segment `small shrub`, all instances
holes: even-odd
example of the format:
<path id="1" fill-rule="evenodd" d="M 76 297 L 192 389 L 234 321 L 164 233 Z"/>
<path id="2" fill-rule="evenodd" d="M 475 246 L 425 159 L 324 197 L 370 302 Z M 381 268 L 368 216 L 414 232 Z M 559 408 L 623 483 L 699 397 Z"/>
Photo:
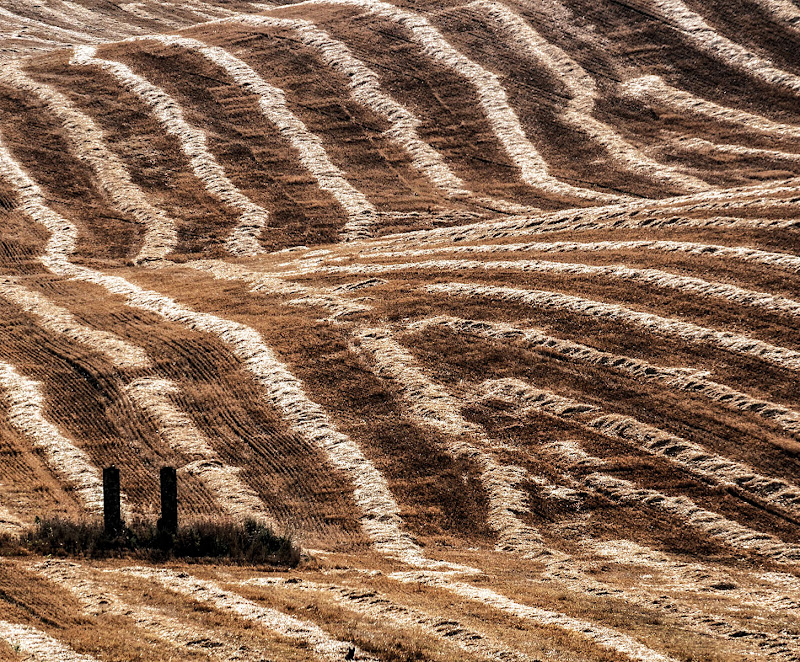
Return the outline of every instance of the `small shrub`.
<path id="1" fill-rule="evenodd" d="M 74 521 L 57 518 L 37 520 L 35 526 L 19 536 L 0 536 L 0 553 L 8 555 L 30 553 L 65 557 L 72 556 L 92 558 L 131 557 L 154 561 L 162 561 L 175 558 L 197 560 L 206 559 L 223 560 L 227 562 L 260 565 L 284 565 L 294 567 L 299 562 L 300 552 L 289 536 L 277 535 L 264 525 L 253 520 L 239 521 L 198 521 L 179 528 L 176 535 L 172 535 L 147 522 L 137 520 L 117 536 L 107 536 L 102 523 L 97 521 Z"/>

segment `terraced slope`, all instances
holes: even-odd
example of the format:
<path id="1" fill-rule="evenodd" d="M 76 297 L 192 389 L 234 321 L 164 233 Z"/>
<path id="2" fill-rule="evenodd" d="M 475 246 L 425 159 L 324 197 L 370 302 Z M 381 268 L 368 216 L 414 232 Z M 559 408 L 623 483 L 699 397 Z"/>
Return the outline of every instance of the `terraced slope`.
<path id="1" fill-rule="evenodd" d="M 642 660 L 797 660 L 800 650 L 800 10 L 786 0 L 685 1 L 481 0 L 466 3 L 317 0 L 302 3 L 17 1 L 0 3 L 0 530 L 14 533 L 41 515 L 96 516 L 101 508 L 101 467 L 120 466 L 126 516 L 154 515 L 159 467 L 178 466 L 182 518 L 254 517 L 293 534 L 309 552 L 300 570 L 270 573 L 219 566 L 159 567 L 32 558 L 0 559 L 0 658 L 12 660 Z"/>

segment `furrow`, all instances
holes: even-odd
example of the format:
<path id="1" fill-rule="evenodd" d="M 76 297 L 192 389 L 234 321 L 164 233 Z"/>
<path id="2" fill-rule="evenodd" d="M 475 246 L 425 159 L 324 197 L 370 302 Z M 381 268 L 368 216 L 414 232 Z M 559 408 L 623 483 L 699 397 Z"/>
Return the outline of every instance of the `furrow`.
<path id="1" fill-rule="evenodd" d="M 51 233 L 42 262 L 47 267 L 59 275 L 99 285 L 109 292 L 123 297 L 130 307 L 151 312 L 196 331 L 212 334 L 223 342 L 262 388 L 265 400 L 282 414 L 290 429 L 307 443 L 320 449 L 333 467 L 351 480 L 354 488 L 353 497 L 362 514 L 360 520 L 363 528 L 378 550 L 417 565 L 436 566 L 436 562 L 425 558 L 422 550 L 402 528 L 398 505 L 391 493 L 385 479 L 356 443 L 337 429 L 322 407 L 308 398 L 302 384 L 276 356 L 253 328 L 207 313 L 197 312 L 157 292 L 141 288 L 118 276 L 111 276 L 99 271 L 69 262 L 76 246 L 77 230 L 72 223 L 48 207 L 41 189 L 22 169 L 2 142 L 0 142 L 0 174 L 16 191 L 20 199 L 20 209 L 34 221 L 41 224 Z"/>
<path id="2" fill-rule="evenodd" d="M 593 561 L 579 562 L 570 560 L 557 564 L 551 564 L 542 575 L 543 582 L 559 582 L 576 594 L 593 596 L 606 602 L 610 599 L 617 599 L 645 610 L 654 611 L 668 618 L 682 623 L 693 634 L 709 636 L 726 641 L 731 650 L 748 657 L 754 656 L 789 662 L 794 662 L 800 652 L 800 636 L 784 632 L 776 633 L 753 629 L 751 624 L 737 620 L 738 602 L 731 615 L 710 612 L 707 605 L 700 609 L 664 594 L 665 587 L 660 583 L 652 588 L 643 584 L 643 577 L 634 586 L 621 589 L 592 577 Z M 612 549 L 622 552 L 614 558 L 616 563 L 624 564 L 629 561 L 626 551 L 634 547 L 639 550 L 648 551 L 626 539 L 616 546 L 610 545 L 606 548 L 606 557 Z M 758 599 L 762 596 L 739 588 L 739 592 L 757 608 L 763 608 L 763 604 Z M 710 593 L 713 589 L 708 586 L 708 574 L 702 574 L 703 590 Z M 586 545 L 595 548 L 604 544 L 588 540 Z M 709 572 L 718 576 L 723 574 L 709 568 Z M 588 486 L 581 484 L 584 489 Z"/>
<path id="3" fill-rule="evenodd" d="M 800 220 L 780 218 L 747 218 L 727 216 L 714 216 L 706 218 L 689 217 L 685 214 L 698 211 L 692 208 L 650 209 L 638 214 L 638 210 L 608 207 L 577 210 L 552 214 L 542 214 L 535 217 L 517 217 L 512 221 L 480 222 L 461 227 L 411 232 L 400 235 L 390 235 L 384 239 L 374 241 L 371 247 L 389 248 L 408 245 L 437 244 L 444 242 L 490 241 L 515 237 L 525 237 L 552 233 L 573 232 L 612 231 L 627 229 L 652 229 L 721 228 L 727 230 L 786 230 L 795 231 L 800 228 Z M 737 203 L 730 205 L 743 211 L 750 207 L 748 203 Z M 767 202 L 762 198 L 755 205 L 760 205 Z M 794 200 L 784 204 L 797 205 Z"/>
<path id="4" fill-rule="evenodd" d="M 185 23 L 181 21 L 176 21 L 163 16 L 158 16 L 147 10 L 144 2 L 129 2 L 118 4 L 118 8 L 138 18 L 150 21 L 156 22 L 164 27 L 173 29 L 185 27 Z"/>
<path id="5" fill-rule="evenodd" d="M 674 197 L 659 201 L 648 200 L 639 202 L 543 213 L 532 216 L 521 216 L 499 221 L 485 221 L 463 226 L 418 231 L 392 235 L 369 243 L 370 247 L 386 247 L 451 242 L 481 241 L 562 231 L 614 230 L 628 228 L 684 228 L 719 227 L 729 229 L 800 229 L 800 220 L 792 218 L 745 218 L 728 215 L 735 211 L 774 209 L 800 209 L 800 177 L 774 183 L 710 191 L 706 193 Z M 726 215 L 701 218 L 687 216 L 701 212 L 714 213 L 721 212 Z"/>
<path id="6" fill-rule="evenodd" d="M 709 346 L 735 353 L 753 357 L 778 366 L 796 371 L 800 370 L 800 352 L 775 345 L 734 332 L 716 330 L 680 320 L 637 311 L 618 304 L 611 304 L 560 293 L 538 290 L 525 290 L 513 288 L 459 283 L 444 283 L 426 286 L 427 291 L 454 296 L 489 299 L 495 301 L 519 303 L 546 310 L 564 310 L 580 315 L 608 320 L 640 328 L 657 335 L 673 338 L 692 344 Z"/>
<path id="7" fill-rule="evenodd" d="M 145 632 L 179 651 L 185 652 L 195 650 L 222 661 L 262 662 L 271 651 L 245 648 L 206 628 L 198 627 L 183 619 L 178 619 L 161 609 L 139 604 L 134 605 L 124 599 L 106 583 L 101 583 L 93 579 L 93 574 L 85 567 L 65 561 L 44 561 L 33 566 L 33 571 L 72 593 L 89 615 L 109 614 L 131 620 L 137 629 Z"/>
<path id="8" fill-rule="evenodd" d="M 675 599 L 664 594 L 665 585 L 660 581 L 651 586 L 642 578 L 637 586 L 623 588 L 594 578 L 596 553 L 588 560 L 571 558 L 547 561 L 540 580 L 532 580 L 551 589 L 554 583 L 575 594 L 594 597 L 606 603 L 610 600 L 618 600 L 681 622 L 693 632 L 725 640 L 732 649 L 745 655 L 756 655 L 759 648 L 774 659 L 793 661 L 800 644 L 797 636 L 782 632 L 777 634 L 753 629 L 736 621 L 736 613 L 730 616 L 699 609 Z M 759 609 L 767 602 L 783 612 L 792 613 L 798 606 L 797 601 L 785 595 L 777 595 L 761 586 L 754 590 L 742 587 L 730 588 L 732 580 L 729 574 L 715 567 L 683 564 L 671 560 L 662 562 L 660 568 L 668 565 L 673 577 L 686 580 L 674 589 L 678 591 L 685 589 L 698 595 L 712 594 L 723 600 L 733 598 L 735 605 L 747 604 Z M 650 557 L 666 558 L 663 554 L 644 548 L 626 540 L 607 544 L 588 538 L 582 544 L 604 557 L 612 557 L 616 563 L 624 565 L 633 562 L 625 552 L 635 547 L 641 554 L 648 553 Z M 315 586 L 314 590 L 332 591 L 351 600 L 385 603 L 373 590 L 324 585 Z M 271 586 L 283 584 L 303 589 L 303 585 L 291 580 L 254 579 L 246 583 Z M 594 490 L 567 475 L 562 475 L 583 492 Z M 577 445 L 581 454 L 592 461 L 592 465 L 602 464 L 602 460 L 589 456 Z M 389 617 L 400 608 L 392 604 Z"/>
<path id="9" fill-rule="evenodd" d="M 457 50 L 421 15 L 378 0 L 312 0 L 303 4 L 325 4 L 354 6 L 372 15 L 395 23 L 407 30 L 411 37 L 429 58 L 467 80 L 477 90 L 480 107 L 506 152 L 520 171 L 522 181 L 532 188 L 547 195 L 555 195 L 574 200 L 582 200 L 597 203 L 605 203 L 624 200 L 626 196 L 601 192 L 570 185 L 552 176 L 546 163 L 537 150 L 527 137 L 514 110 L 509 105 L 506 93 L 497 75 L 469 59 Z"/>
<path id="10" fill-rule="evenodd" d="M 107 147 L 104 133 L 89 116 L 78 110 L 67 97 L 50 86 L 35 80 L 20 69 L 17 64 L 4 66 L 0 71 L 0 81 L 16 89 L 30 93 L 47 105 L 48 110 L 59 119 L 76 156 L 90 165 L 96 176 L 103 193 L 120 212 L 129 214 L 146 228 L 144 242 L 134 261 L 139 262 L 162 261 L 175 248 L 177 241 L 176 222 L 148 201 L 146 193 L 133 183 L 129 173 L 120 158 Z"/>
<path id="11" fill-rule="evenodd" d="M 673 149 L 706 155 L 733 156 L 745 159 L 767 159 L 775 161 L 786 161 L 792 163 L 800 163 L 800 153 L 795 153 L 777 150 L 756 148 L 735 144 L 720 143 L 694 137 L 681 136 L 668 142 L 669 147 Z"/>
<path id="12" fill-rule="evenodd" d="M 377 660 L 349 643 L 335 639 L 314 623 L 291 616 L 275 609 L 263 606 L 227 590 L 213 582 L 196 578 L 184 573 L 165 569 L 159 570 L 142 567 L 130 567 L 114 572 L 118 572 L 151 580 L 170 590 L 202 603 L 206 603 L 218 610 L 232 614 L 244 620 L 254 622 L 266 629 L 309 646 L 319 658 L 333 662 L 339 662 L 344 658 L 363 661 Z"/>
<path id="13" fill-rule="evenodd" d="M 216 20 L 222 17 L 228 17 L 238 15 L 238 12 L 218 5 L 192 0 L 186 2 L 181 2 L 180 5 L 183 8 L 188 8 L 194 13 L 201 16 L 207 20 Z"/>
<path id="14" fill-rule="evenodd" d="M 0 296 L 28 313 L 36 316 L 41 326 L 50 331 L 61 334 L 74 341 L 101 353 L 118 369 L 134 369 L 151 367 L 151 363 L 145 351 L 140 347 L 130 344 L 115 334 L 91 328 L 82 324 L 66 309 L 56 305 L 41 293 L 23 286 L 13 277 L 1 276 L 0 281 Z"/>
<path id="15" fill-rule="evenodd" d="M 723 608 L 723 613 L 709 611 L 709 605 L 704 604 L 701 609 L 687 603 L 684 595 L 679 595 L 679 600 L 664 594 L 673 588 L 660 581 L 650 586 L 646 576 L 639 579 L 634 586 L 627 585 L 623 588 L 594 578 L 597 557 L 594 553 L 589 560 L 572 559 L 548 564 L 542 575 L 541 583 L 546 586 L 554 582 L 563 585 L 570 591 L 579 595 L 588 595 L 603 601 L 618 600 L 648 611 L 654 611 L 667 618 L 680 622 L 691 632 L 725 641 L 731 652 L 760 658 L 764 654 L 771 659 L 793 662 L 800 651 L 800 636 L 782 631 L 777 633 L 754 629 L 747 620 L 738 618 L 739 606 L 747 603 L 762 609 L 764 593 L 737 587 L 736 595 L 743 597 L 743 602 L 735 602 L 733 608 L 726 610 L 725 600 L 735 596 L 713 588 L 720 582 L 730 581 L 730 576 L 716 568 L 699 566 L 692 588 L 696 595 L 713 593 L 722 600 L 712 608 Z M 656 558 L 660 553 L 642 547 L 628 540 L 614 541 L 607 545 L 588 537 L 582 541 L 585 549 L 605 551 L 598 554 L 605 559 L 612 555 L 616 564 L 624 565 L 631 562 L 627 552 L 632 549 Z M 567 480 L 584 491 L 595 491 L 585 483 L 565 475 Z M 680 564 L 671 561 L 670 567 L 676 574 L 681 571 Z M 603 463 L 597 458 L 592 458 L 598 463 Z M 621 552 L 615 555 L 611 550 Z"/>
<path id="16" fill-rule="evenodd" d="M 645 4 L 670 25 L 678 29 L 696 49 L 738 70 L 742 71 L 768 84 L 796 93 L 800 93 L 800 77 L 776 67 L 772 61 L 717 33 L 700 15 L 693 11 L 682 0 L 648 0 Z"/>
<path id="17" fill-rule="evenodd" d="M 760 7 L 771 16 L 781 22 L 794 31 L 800 30 L 800 9 L 797 4 L 789 0 L 750 0 Z"/>
<path id="18" fill-rule="evenodd" d="M 170 402 L 168 395 L 177 396 L 180 392 L 178 387 L 167 379 L 143 378 L 123 386 L 132 401 L 154 421 L 161 437 L 177 452 L 193 460 L 182 468 L 188 473 L 197 476 L 216 498 L 221 507 L 235 517 L 242 519 L 253 518 L 262 520 L 276 530 L 275 522 L 270 519 L 261 500 L 238 476 L 238 469 L 221 462 L 202 434 L 188 415 L 181 411 Z M 125 342 L 116 335 L 91 329 L 77 323 L 69 312 L 52 304 L 42 295 L 18 286 L 11 286 L 15 301 L 27 311 L 40 316 L 44 327 L 68 337 L 96 351 L 100 351 L 120 370 L 153 367 L 144 351 Z M 6 297 L 6 292 L 0 289 L 0 296 Z"/>
<path id="19" fill-rule="evenodd" d="M 75 489 L 76 494 L 84 507 L 93 514 L 101 513 L 103 506 L 103 486 L 99 469 L 93 464 L 86 452 L 79 448 L 54 425 L 44 417 L 44 397 L 39 383 L 21 375 L 12 365 L 0 361 L 0 386 L 3 398 L 8 406 L 8 419 L 11 425 L 30 440 L 35 448 L 41 451 L 50 470 Z"/>
<path id="20" fill-rule="evenodd" d="M 800 547 L 784 542 L 769 534 L 754 530 L 700 507 L 687 496 L 670 496 L 657 490 L 639 487 L 634 483 L 599 472 L 593 472 L 580 478 L 575 478 L 577 483 L 617 502 L 661 510 L 675 517 L 688 526 L 692 527 L 734 549 L 744 550 L 780 563 L 794 566 L 800 562 Z M 551 444 L 551 449 L 569 464 L 575 464 L 575 455 L 579 455 L 579 464 L 588 467 L 601 467 L 606 463 L 601 459 L 590 455 L 575 441 L 564 452 L 561 446 Z"/>
<path id="21" fill-rule="evenodd" d="M 276 522 L 270 517 L 262 500 L 239 476 L 240 469 L 224 463 L 188 414 L 176 407 L 171 400 L 181 392 L 174 383 L 167 379 L 143 378 L 130 383 L 126 388 L 128 395 L 147 414 L 156 427 L 162 440 L 174 450 L 191 460 L 182 470 L 198 477 L 214 496 L 219 505 L 232 516 L 241 519 L 255 519 L 265 521 L 273 530 L 277 530 Z"/>
<path id="22" fill-rule="evenodd" d="M 331 162 L 320 138 L 311 132 L 289 108 L 283 90 L 268 83 L 249 66 L 220 47 L 210 46 L 198 40 L 168 35 L 150 36 L 164 44 L 174 45 L 197 53 L 221 68 L 244 89 L 258 96 L 261 113 L 275 125 L 281 134 L 298 153 L 301 164 L 316 180 L 321 189 L 330 193 L 345 211 L 349 219 L 341 234 L 343 240 L 348 241 L 371 235 L 371 227 L 377 219 L 375 207 L 345 177 L 343 172 Z"/>
<path id="23" fill-rule="evenodd" d="M 535 242 L 506 244 L 448 245 L 444 244 L 439 247 L 390 251 L 369 250 L 369 258 L 403 258 L 420 257 L 444 253 L 459 253 L 476 254 L 514 252 L 593 252 L 647 250 L 668 253 L 683 253 L 691 255 L 716 257 L 766 265 L 795 273 L 800 273 L 800 256 L 786 253 L 766 251 L 743 246 L 728 246 L 690 242 L 663 240 L 642 240 L 626 241 L 617 241 L 575 242 L 571 241 Z"/>
<path id="24" fill-rule="evenodd" d="M 567 124 L 590 138 L 605 148 L 609 155 L 626 169 L 656 182 L 669 185 L 688 192 L 699 192 L 711 188 L 707 183 L 695 177 L 682 173 L 675 168 L 654 161 L 628 142 L 610 126 L 592 117 L 597 90 L 595 81 L 580 65 L 561 49 L 545 39 L 528 23 L 520 16 L 503 4 L 489 0 L 477 0 L 466 6 L 481 13 L 499 25 L 510 40 L 520 52 L 529 55 L 563 83 L 571 96 L 562 117 Z"/>
<path id="25" fill-rule="evenodd" d="M 620 87 L 621 92 L 626 97 L 642 101 L 646 101 L 656 107 L 680 113 L 688 113 L 706 119 L 733 124 L 761 134 L 786 139 L 800 139 L 800 126 L 777 122 L 761 115 L 718 104 L 667 84 L 660 76 L 649 75 L 625 81 Z"/>
<path id="26" fill-rule="evenodd" d="M 553 552 L 545 547 L 542 538 L 533 528 L 521 521 L 519 514 L 530 513 L 526 493 L 517 486 L 529 477 L 523 467 L 501 464 L 490 450 L 492 443 L 478 426 L 469 423 L 461 416 L 459 402 L 442 388 L 432 382 L 424 375 L 411 354 L 395 341 L 390 332 L 384 329 L 364 329 L 356 332 L 353 350 L 368 357 L 376 375 L 391 382 L 398 390 L 402 404 L 416 424 L 433 429 L 447 439 L 445 450 L 455 459 L 465 460 L 475 464 L 479 469 L 481 482 L 489 503 L 488 524 L 498 536 L 498 549 L 513 551 L 532 558 L 552 556 Z"/>
<path id="27" fill-rule="evenodd" d="M 564 614 L 519 603 L 488 588 L 478 587 L 464 582 L 452 581 L 438 572 L 393 572 L 389 578 L 408 584 L 418 584 L 438 588 L 451 593 L 461 598 L 482 604 L 525 621 L 529 621 L 540 626 L 551 627 L 568 632 L 589 640 L 599 647 L 607 649 L 641 662 L 669 662 L 672 658 L 651 649 L 629 636 L 611 628 Z"/>
<path id="28" fill-rule="evenodd" d="M 84 6 L 77 2 L 72 2 L 69 0 L 60 0 L 60 4 L 66 8 L 66 11 L 61 13 L 64 17 L 68 17 L 72 19 L 79 19 L 82 25 L 92 26 L 97 25 L 102 31 L 104 39 L 119 38 L 129 37 L 134 34 L 145 32 L 145 29 L 131 23 L 114 18 L 100 12 L 96 12 Z"/>
<path id="29" fill-rule="evenodd" d="M 348 609 L 367 616 L 382 624 L 390 625 L 394 628 L 404 628 L 419 629 L 440 642 L 450 644 L 468 653 L 479 656 L 483 659 L 505 662 L 523 662 L 532 659 L 517 651 L 505 648 L 483 633 L 469 628 L 450 618 L 440 618 L 419 610 L 396 603 L 387 597 L 370 589 L 354 588 L 332 584 L 323 584 L 305 580 L 274 578 L 257 578 L 244 582 L 245 584 L 287 590 L 328 595 L 337 603 Z"/>
<path id="30" fill-rule="evenodd" d="M 211 195 L 237 210 L 240 214 L 238 225 L 226 240 L 226 247 L 231 254 L 238 256 L 250 256 L 265 252 L 258 242 L 261 231 L 268 222 L 270 213 L 246 197 L 230 180 L 222 167 L 208 149 L 205 135 L 198 129 L 188 124 L 178 103 L 164 91 L 135 73 L 127 66 L 121 63 L 96 57 L 96 48 L 89 46 L 75 47 L 70 63 L 76 66 L 94 66 L 110 73 L 124 87 L 153 109 L 154 115 L 168 133 L 178 138 L 182 150 L 189 159 L 193 172 Z"/>
<path id="31" fill-rule="evenodd" d="M 313 267 L 313 273 L 381 274 L 409 270 L 431 270 L 455 273 L 462 271 L 510 271 L 567 274 L 587 276 L 601 276 L 606 278 L 630 281 L 667 289 L 714 298 L 721 298 L 768 312 L 796 317 L 800 317 L 800 302 L 781 296 L 747 289 L 724 283 L 709 281 L 696 277 L 683 276 L 651 268 L 635 268 L 618 265 L 590 265 L 579 263 L 554 262 L 535 260 L 523 260 L 487 261 L 442 259 L 407 263 L 383 264 L 368 263 L 361 265 Z M 795 368 L 800 368 L 800 353 L 772 345 L 769 354 L 765 351 L 764 355 L 774 356 L 769 360 Z M 740 336 L 752 344 L 761 342 Z M 764 349 L 770 346 L 764 342 Z"/>
<path id="32" fill-rule="evenodd" d="M 414 167 L 426 176 L 429 181 L 451 198 L 462 198 L 475 200 L 479 204 L 508 213 L 522 213 L 526 210 L 524 206 L 498 199 L 481 197 L 466 189 L 465 182 L 454 173 L 437 150 L 419 136 L 418 130 L 421 120 L 382 89 L 379 76 L 363 62 L 357 58 L 346 45 L 312 23 L 301 19 L 288 19 L 264 16 L 239 16 L 231 22 L 256 27 L 288 28 L 304 46 L 314 50 L 326 65 L 346 79 L 353 100 L 389 122 L 390 128 L 384 131 L 384 136 L 408 154 Z"/>
<path id="33" fill-rule="evenodd" d="M 14 648 L 25 655 L 27 660 L 34 662 L 98 662 L 96 658 L 78 653 L 68 646 L 43 632 L 31 626 L 4 621 L 0 621 L 0 636 L 4 639 Z"/>
<path id="34" fill-rule="evenodd" d="M 703 396 L 728 408 L 756 415 L 779 424 L 783 429 L 795 435 L 800 435 L 800 412 L 773 402 L 757 398 L 727 386 L 708 379 L 703 371 L 682 367 L 670 367 L 660 366 L 641 359 L 602 351 L 583 344 L 551 336 L 537 329 L 516 327 L 509 324 L 440 316 L 426 319 L 409 325 L 410 330 L 422 330 L 434 327 L 446 328 L 457 334 L 467 334 L 496 340 L 521 341 L 531 348 L 553 354 L 568 362 L 575 362 L 598 366 L 639 379 L 657 381 L 672 389 Z"/>
<path id="35" fill-rule="evenodd" d="M 49 24 L 43 21 L 29 18 L 15 13 L 5 8 L 0 7 L 0 18 L 9 20 L 13 23 L 21 24 L 29 28 L 56 36 L 55 45 L 94 43 L 99 42 L 98 38 L 86 33 L 64 28 Z"/>
<path id="36" fill-rule="evenodd" d="M 68 26 L 68 28 L 61 28 L 77 34 L 90 34 L 97 39 L 113 39 L 122 37 L 130 34 L 110 30 L 107 24 L 101 25 L 97 15 L 78 5 L 76 11 L 68 7 L 64 10 L 59 10 L 42 3 L 32 5 L 21 3 L 25 10 L 35 14 L 43 23 L 53 27 L 53 22 Z M 82 9 L 84 14 L 78 19 Z M 67 5 L 61 1 L 60 5 Z M 72 40 L 66 43 L 74 43 Z"/>
<path id="37" fill-rule="evenodd" d="M 681 466 L 690 473 L 719 485 L 732 488 L 796 517 L 800 516 L 800 488 L 781 479 L 762 475 L 749 466 L 716 454 L 701 445 L 642 422 L 632 417 L 616 414 L 604 414 L 594 417 L 598 407 L 559 396 L 547 390 L 535 388 L 520 380 L 510 378 L 483 382 L 478 391 L 485 397 L 512 402 L 522 410 L 540 411 L 633 446 L 641 451 L 663 458 L 666 462 Z"/>
<path id="38" fill-rule="evenodd" d="M 782 630 L 776 633 L 759 629 L 747 619 L 739 618 L 740 607 L 746 604 L 760 610 L 768 603 L 789 616 L 798 605 L 797 601 L 764 588 L 760 581 L 756 589 L 740 587 L 738 577 L 735 583 L 729 573 L 715 566 L 679 563 L 660 552 L 643 547 L 629 540 L 601 542 L 588 537 L 582 541 L 583 547 L 591 552 L 589 560 L 570 560 L 548 564 L 540 580 L 545 585 L 556 581 L 575 593 L 595 597 L 605 602 L 613 598 L 681 622 L 693 633 L 714 637 L 726 641 L 731 650 L 743 655 L 793 662 L 800 651 L 800 637 Z M 594 578 L 598 556 L 624 566 L 646 558 L 648 568 L 660 571 L 659 579 L 651 581 L 652 575 L 641 576 L 635 585 L 622 588 Z M 700 609 L 686 602 L 686 591 L 704 599 L 712 596 L 720 602 L 712 608 L 723 609 L 722 613 L 709 611 L 709 605 L 704 603 Z M 596 491 L 585 482 L 563 473 L 569 483 L 584 491 Z M 603 465 L 603 460 L 589 456 L 578 447 L 581 453 L 580 463 L 590 460 L 592 466 Z M 676 583 L 666 584 L 662 575 L 666 572 Z M 675 598 L 665 595 L 665 591 L 679 593 Z M 568 451 L 565 458 L 570 462 L 574 452 Z M 751 575 L 747 583 L 753 585 Z M 657 558 L 659 563 L 650 563 Z"/>
<path id="39" fill-rule="evenodd" d="M 682 525 L 694 528 L 734 549 L 746 551 L 780 563 L 795 566 L 800 562 L 800 547 L 789 544 L 769 534 L 754 530 L 728 519 L 717 513 L 705 510 L 686 496 L 670 496 L 656 490 L 639 487 L 632 482 L 602 473 L 592 473 L 582 479 L 584 484 L 611 500 L 637 507 L 645 506 L 665 512 L 675 517 Z"/>

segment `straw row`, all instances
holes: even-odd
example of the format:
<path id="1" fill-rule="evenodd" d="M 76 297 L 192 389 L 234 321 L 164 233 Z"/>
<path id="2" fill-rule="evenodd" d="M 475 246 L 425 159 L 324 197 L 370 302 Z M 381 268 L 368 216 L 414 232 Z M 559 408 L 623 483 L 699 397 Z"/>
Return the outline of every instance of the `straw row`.
<path id="1" fill-rule="evenodd" d="M 777 366 L 796 371 L 800 370 L 800 352 L 775 345 L 734 332 L 716 330 L 680 320 L 634 310 L 619 304 L 611 304 L 555 292 L 461 283 L 444 283 L 426 286 L 428 292 L 447 295 L 523 304 L 544 310 L 563 310 L 579 315 L 627 325 L 660 336 L 677 339 L 695 345 L 711 347 L 759 359 Z"/>
<path id="2" fill-rule="evenodd" d="M 662 366 L 640 359 L 604 351 L 573 341 L 552 336 L 536 328 L 520 328 L 507 323 L 465 319 L 442 316 L 436 316 L 410 324 L 408 328 L 412 330 L 425 330 L 431 328 L 445 328 L 453 332 L 509 342 L 522 342 L 528 347 L 564 361 L 597 366 L 627 375 L 636 380 L 648 380 L 661 383 L 668 388 L 707 398 L 730 409 L 756 415 L 767 420 L 776 422 L 785 430 L 795 435 L 800 434 L 800 412 L 771 401 L 761 399 L 709 379 L 704 371 L 684 367 Z"/>
<path id="3" fill-rule="evenodd" d="M 161 89 L 135 73 L 127 66 L 121 63 L 96 57 L 96 49 L 90 46 L 76 47 L 70 61 L 72 65 L 98 67 L 109 73 L 124 87 L 152 109 L 155 117 L 169 134 L 177 138 L 184 153 L 189 159 L 193 172 L 211 195 L 237 210 L 240 214 L 238 225 L 226 241 L 226 248 L 233 254 L 239 256 L 253 255 L 264 252 L 258 242 L 258 238 L 264 226 L 268 223 L 269 213 L 246 196 L 230 181 L 222 167 L 208 149 L 205 135 L 198 129 L 187 123 L 178 102 Z"/>
<path id="4" fill-rule="evenodd" d="M 534 189 L 548 195 L 556 195 L 570 199 L 591 201 L 597 203 L 619 201 L 627 198 L 621 195 L 600 192 L 567 184 L 551 175 L 545 161 L 527 137 L 515 112 L 508 103 L 507 95 L 497 75 L 471 60 L 457 50 L 421 15 L 379 0 L 320 0 L 319 4 L 327 4 L 353 6 L 363 10 L 374 16 L 391 21 L 404 28 L 426 56 L 468 81 L 477 92 L 478 102 L 494 133 L 515 165 L 519 168 L 522 181 Z"/>
<path id="5" fill-rule="evenodd" d="M 485 397 L 511 401 L 523 410 L 540 411 L 633 446 L 642 451 L 662 458 L 668 463 L 677 465 L 700 478 L 727 487 L 731 487 L 773 507 L 795 516 L 800 516 L 800 488 L 781 479 L 762 475 L 749 466 L 719 455 L 701 445 L 642 422 L 632 417 L 618 414 L 605 414 L 591 418 L 587 414 L 593 414 L 594 406 L 556 395 L 550 391 L 533 387 L 519 380 L 510 378 L 488 381 L 481 385 L 479 392 Z"/>
<path id="6" fill-rule="evenodd" d="M 544 38 L 528 23 L 505 5 L 491 0 L 477 0 L 466 6 L 481 13 L 499 25 L 519 53 L 530 56 L 564 84 L 571 97 L 561 117 L 567 125 L 586 135 L 605 149 L 615 162 L 630 171 L 662 184 L 666 184 L 688 192 L 709 190 L 710 186 L 698 178 L 679 172 L 676 168 L 658 163 L 646 156 L 611 127 L 592 116 L 597 90 L 595 81 L 583 68 L 564 51 Z"/>

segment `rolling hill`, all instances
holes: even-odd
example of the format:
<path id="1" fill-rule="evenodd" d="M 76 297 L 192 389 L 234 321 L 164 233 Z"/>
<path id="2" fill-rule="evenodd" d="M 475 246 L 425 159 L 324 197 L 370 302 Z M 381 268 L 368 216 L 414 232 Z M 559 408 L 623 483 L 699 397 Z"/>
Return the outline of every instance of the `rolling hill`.
<path id="1" fill-rule="evenodd" d="M 710 661 L 800 659 L 800 9 L 792 0 L 478 0 L 467 2 L 320 0 L 293 3 L 61 0 L 3 0 L 0 17 L 0 533 L 16 533 L 42 516 L 93 517 L 102 513 L 102 467 L 120 467 L 126 518 L 157 516 L 159 467 L 178 468 L 182 520 L 255 518 L 295 537 L 306 554 L 297 570 L 18 557 L 0 559 L 0 660 L 283 660 Z"/>

